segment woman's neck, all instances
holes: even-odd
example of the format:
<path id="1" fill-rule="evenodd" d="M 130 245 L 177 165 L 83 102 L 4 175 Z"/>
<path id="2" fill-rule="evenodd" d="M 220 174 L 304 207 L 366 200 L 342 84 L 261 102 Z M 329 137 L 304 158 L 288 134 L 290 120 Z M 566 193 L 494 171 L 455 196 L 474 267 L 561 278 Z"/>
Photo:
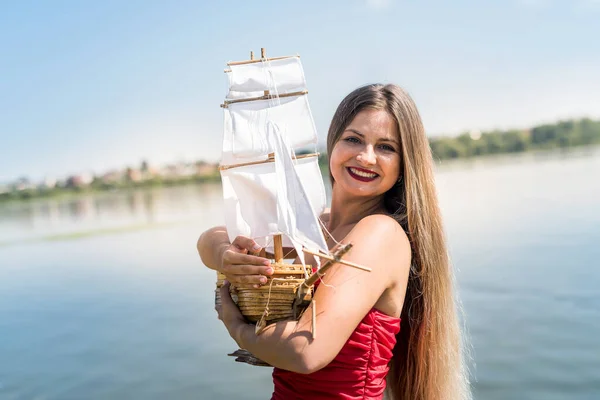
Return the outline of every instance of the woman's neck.
<path id="1" fill-rule="evenodd" d="M 383 196 L 372 198 L 364 198 L 356 197 L 350 198 L 335 190 L 335 184 L 332 189 L 332 199 L 329 219 L 328 230 L 331 232 L 341 227 L 355 224 L 368 215 L 384 212 L 385 210 L 383 203 Z"/>

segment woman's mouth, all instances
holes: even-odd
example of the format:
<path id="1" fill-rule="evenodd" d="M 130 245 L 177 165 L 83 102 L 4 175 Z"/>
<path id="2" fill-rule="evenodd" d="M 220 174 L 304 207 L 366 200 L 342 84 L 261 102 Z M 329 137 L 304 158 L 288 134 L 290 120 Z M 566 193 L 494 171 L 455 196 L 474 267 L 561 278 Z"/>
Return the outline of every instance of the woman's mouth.
<path id="1" fill-rule="evenodd" d="M 347 167 L 350 176 L 357 180 L 361 181 L 362 182 L 369 182 L 375 180 L 379 175 L 371 171 L 360 168 L 352 167 Z"/>

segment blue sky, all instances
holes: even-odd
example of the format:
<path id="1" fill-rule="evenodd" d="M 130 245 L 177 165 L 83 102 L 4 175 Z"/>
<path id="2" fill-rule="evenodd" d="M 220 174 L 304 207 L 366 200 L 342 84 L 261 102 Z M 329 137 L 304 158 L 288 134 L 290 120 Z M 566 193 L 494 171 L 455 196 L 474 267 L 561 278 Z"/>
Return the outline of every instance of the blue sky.
<path id="1" fill-rule="evenodd" d="M 429 135 L 455 134 L 465 130 L 522 127 L 569 117 L 600 117 L 600 0 L 505 0 L 501 1 L 463 0 L 446 1 L 386 0 L 307 1 L 238 1 L 210 2 L 179 0 L 29 1 L 1 1 L 0 7 L 0 183 L 25 175 L 34 179 L 80 172 L 101 173 L 109 169 L 138 164 L 144 159 L 156 164 L 182 160 L 218 161 L 222 131 L 221 103 L 226 89 L 223 68 L 228 60 L 246 59 L 250 51 L 266 47 L 268 56 L 301 54 L 309 88 L 311 106 L 320 135 L 324 139 L 332 113 L 343 96 L 359 85 L 374 82 L 397 82 L 415 97 Z"/>

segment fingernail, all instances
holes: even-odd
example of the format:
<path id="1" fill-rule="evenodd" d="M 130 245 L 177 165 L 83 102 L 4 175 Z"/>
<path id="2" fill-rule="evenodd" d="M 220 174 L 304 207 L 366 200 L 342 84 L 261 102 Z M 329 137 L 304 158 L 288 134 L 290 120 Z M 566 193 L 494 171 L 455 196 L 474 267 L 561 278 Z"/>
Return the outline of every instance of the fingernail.
<path id="1" fill-rule="evenodd" d="M 261 277 L 260 280 L 261 283 L 264 284 L 267 282 L 267 278 L 265 277 Z"/>
<path id="2" fill-rule="evenodd" d="M 270 260 L 265 260 L 264 263 L 264 265 L 269 266 L 271 264 Z"/>
<path id="3" fill-rule="evenodd" d="M 260 285 L 256 284 L 252 286 L 254 287 L 252 288 L 259 289 L 260 287 Z"/>
<path id="4" fill-rule="evenodd" d="M 256 252 L 257 251 L 261 249 L 261 248 L 262 247 L 257 244 L 255 244 L 252 249 L 252 250 Z"/>
<path id="5" fill-rule="evenodd" d="M 228 280 L 224 280 L 223 285 L 228 285 L 230 282 Z"/>
<path id="6" fill-rule="evenodd" d="M 266 274 L 273 274 L 274 270 L 273 268 L 267 268 L 266 270 Z"/>

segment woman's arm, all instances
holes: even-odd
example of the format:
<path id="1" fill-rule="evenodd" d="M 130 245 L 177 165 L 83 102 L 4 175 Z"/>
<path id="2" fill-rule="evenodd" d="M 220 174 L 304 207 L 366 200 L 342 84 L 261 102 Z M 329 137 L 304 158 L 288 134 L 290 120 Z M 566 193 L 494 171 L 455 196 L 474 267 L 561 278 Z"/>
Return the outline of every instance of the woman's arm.
<path id="1" fill-rule="evenodd" d="M 311 373 L 324 367 L 334 359 L 360 322 L 387 289 L 398 286 L 404 294 L 410 266 L 410 245 L 406 236 L 399 224 L 391 218 L 381 215 L 373 215 L 361 220 L 342 242 L 353 244 L 353 248 L 343 259 L 372 268 L 371 273 L 338 264 L 332 267 L 323 279 L 314 297 L 316 303 L 318 336 L 311 340 L 311 309 L 307 310 L 298 322 L 282 322 L 271 325 L 258 336 L 254 334 L 254 327 L 246 323 L 224 289 L 221 293 L 223 304 L 220 316 L 234 339 L 242 347 L 273 366 L 300 373 Z"/>
<path id="2" fill-rule="evenodd" d="M 222 267 L 223 254 L 231 244 L 229 240 L 225 226 L 219 226 L 210 229 L 201 234 L 197 242 L 197 249 L 203 263 L 209 268 L 220 271 Z"/>

